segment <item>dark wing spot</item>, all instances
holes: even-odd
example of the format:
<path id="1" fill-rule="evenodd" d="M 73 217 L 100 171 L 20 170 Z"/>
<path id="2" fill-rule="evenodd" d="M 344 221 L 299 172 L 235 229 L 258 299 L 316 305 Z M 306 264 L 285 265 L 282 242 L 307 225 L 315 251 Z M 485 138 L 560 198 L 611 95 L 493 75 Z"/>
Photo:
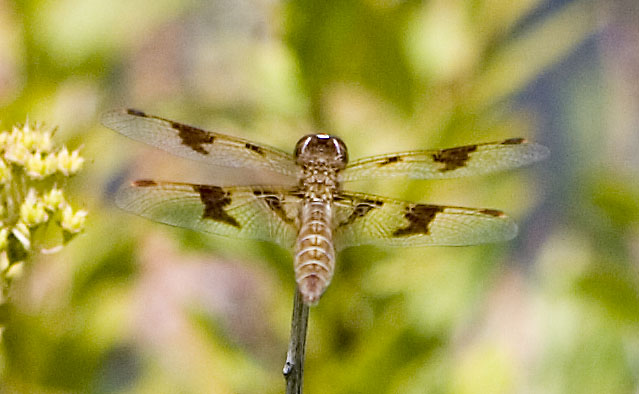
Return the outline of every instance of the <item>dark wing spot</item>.
<path id="1" fill-rule="evenodd" d="M 271 195 L 275 196 L 277 193 L 271 190 L 265 189 L 261 189 L 255 189 L 253 190 L 253 194 L 256 196 L 264 196 Z"/>
<path id="2" fill-rule="evenodd" d="M 209 219 L 225 223 L 232 226 L 239 228 L 241 227 L 237 221 L 224 210 L 225 206 L 229 205 L 232 201 L 228 193 L 224 192 L 222 188 L 216 186 L 202 185 L 194 185 L 194 189 L 200 196 L 200 198 L 204 206 L 204 210 L 202 216 L 203 219 Z"/>
<path id="3" fill-rule="evenodd" d="M 305 196 L 305 192 L 297 187 L 296 187 L 292 189 L 291 190 L 288 194 L 292 195 L 292 196 L 300 198 L 304 198 Z"/>
<path id="4" fill-rule="evenodd" d="M 271 195 L 264 197 L 264 200 L 267 204 L 272 210 L 277 211 L 282 210 L 281 202 L 279 198 L 275 196 Z"/>
<path id="5" fill-rule="evenodd" d="M 444 166 L 438 170 L 443 172 L 457 169 L 457 168 L 465 166 L 469 158 L 469 154 L 477 150 L 477 145 L 470 145 L 467 146 L 445 149 L 439 151 L 433 155 L 433 161 L 444 164 Z"/>
<path id="6" fill-rule="evenodd" d="M 282 206 L 280 198 L 274 195 L 269 195 L 264 197 L 264 200 L 269 208 L 283 221 L 287 223 L 291 223 L 295 220 L 288 217 L 285 211 Z"/>
<path id="7" fill-rule="evenodd" d="M 481 209 L 479 212 L 483 214 L 485 214 L 496 217 L 501 217 L 505 216 L 504 213 L 498 210 L 490 209 Z"/>
<path id="8" fill-rule="evenodd" d="M 340 223 L 340 226 L 350 225 L 358 219 L 363 217 L 376 207 L 380 207 L 382 205 L 378 205 L 376 201 L 367 200 L 362 203 L 358 203 L 355 207 L 352 212 L 349 216 L 344 222 Z"/>
<path id="9" fill-rule="evenodd" d="M 511 139 L 507 139 L 502 142 L 503 145 L 514 145 L 521 144 L 527 142 L 524 138 L 509 138 Z"/>
<path id="10" fill-rule="evenodd" d="M 209 133 L 201 129 L 171 121 L 169 121 L 174 129 L 178 131 L 178 134 L 183 144 L 189 147 L 199 153 L 205 155 L 209 153 L 203 148 L 202 144 L 213 144 L 215 137 Z"/>
<path id="11" fill-rule="evenodd" d="M 396 236 L 402 236 L 416 234 L 429 234 L 429 224 L 433 221 L 437 214 L 443 211 L 443 208 L 439 206 L 427 205 L 425 204 L 409 205 L 406 210 L 405 217 L 409 223 L 407 227 L 398 229 L 392 234 Z"/>
<path id="12" fill-rule="evenodd" d="M 375 205 L 379 207 L 383 206 L 384 202 L 381 200 L 366 199 L 362 201 L 370 205 Z"/>
<path id="13" fill-rule="evenodd" d="M 137 187 L 146 187 L 157 186 L 157 184 L 155 181 L 151 180 L 137 180 L 133 182 L 132 181 L 132 186 Z"/>
<path id="14" fill-rule="evenodd" d="M 144 112 L 138 110 L 132 109 L 127 109 L 127 114 L 135 116 L 148 117 Z"/>
<path id="15" fill-rule="evenodd" d="M 397 156 L 392 156 L 381 162 L 379 164 L 380 167 L 389 164 L 401 161 L 401 157 Z"/>
<path id="16" fill-rule="evenodd" d="M 263 149 L 258 146 L 254 145 L 250 143 L 246 143 L 245 146 L 246 148 L 251 150 L 256 153 L 260 155 L 264 155 L 264 153 Z"/>

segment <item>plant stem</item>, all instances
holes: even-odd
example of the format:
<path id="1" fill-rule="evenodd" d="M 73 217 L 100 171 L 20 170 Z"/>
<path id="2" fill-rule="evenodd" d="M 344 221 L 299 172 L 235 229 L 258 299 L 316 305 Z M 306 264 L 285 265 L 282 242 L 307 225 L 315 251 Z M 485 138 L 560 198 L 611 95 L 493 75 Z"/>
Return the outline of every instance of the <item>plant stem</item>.
<path id="1" fill-rule="evenodd" d="M 309 307 L 303 303 L 302 297 L 298 289 L 296 288 L 294 300 L 291 328 L 291 332 L 286 362 L 283 371 L 287 386 L 286 394 L 302 394 L 302 389 L 304 364 L 306 336 L 309 312 Z"/>

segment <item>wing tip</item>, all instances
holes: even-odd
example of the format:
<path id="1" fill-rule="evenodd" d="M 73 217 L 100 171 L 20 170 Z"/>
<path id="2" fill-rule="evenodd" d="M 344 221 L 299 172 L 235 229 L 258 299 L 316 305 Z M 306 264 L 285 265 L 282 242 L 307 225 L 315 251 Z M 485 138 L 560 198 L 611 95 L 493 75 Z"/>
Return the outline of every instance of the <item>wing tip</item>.
<path id="1" fill-rule="evenodd" d="M 502 211 L 491 209 L 482 209 L 480 212 L 494 217 L 498 219 L 494 223 L 499 230 L 494 232 L 494 237 L 489 237 L 483 242 L 480 243 L 495 243 L 511 241 L 513 239 L 519 234 L 519 228 L 516 222 L 509 216 Z"/>
<path id="2" fill-rule="evenodd" d="M 111 126 L 117 123 L 118 118 L 122 118 L 122 116 L 126 115 L 142 117 L 149 117 L 149 115 L 142 111 L 131 108 L 116 108 L 103 112 L 100 117 L 100 123 L 106 127 L 111 128 Z"/>
<path id="3" fill-rule="evenodd" d="M 545 146 L 540 144 L 535 143 L 533 144 L 537 150 L 537 160 L 542 160 L 546 158 L 550 155 L 550 150 L 549 148 Z"/>
<path id="4" fill-rule="evenodd" d="M 542 160 L 546 158 L 550 155 L 550 149 L 544 145 L 535 142 L 531 142 L 524 138 L 513 138 L 512 140 L 521 140 L 520 144 L 524 144 L 528 146 L 530 150 L 531 155 L 533 159 L 532 161 L 538 161 Z M 506 144 L 505 142 L 502 144 Z"/>
<path id="5" fill-rule="evenodd" d="M 535 160 L 541 160 L 547 157 L 550 153 L 550 149 L 547 147 L 536 142 L 532 142 L 526 138 L 520 137 L 515 137 L 513 138 L 506 139 L 501 142 L 500 145 L 525 145 L 529 147 L 534 156 Z"/>
<path id="6" fill-rule="evenodd" d="M 114 201 L 116 206 L 126 211 L 132 212 L 130 207 L 132 200 L 132 189 L 134 188 L 134 184 L 133 183 L 122 186 L 116 191 Z"/>
<path id="7" fill-rule="evenodd" d="M 519 228 L 516 222 L 508 217 L 504 215 L 504 216 L 507 220 L 509 222 L 508 225 L 503 233 L 505 237 L 501 240 L 496 241 L 498 242 L 502 242 L 510 241 L 517 237 L 517 236 L 519 232 Z"/>

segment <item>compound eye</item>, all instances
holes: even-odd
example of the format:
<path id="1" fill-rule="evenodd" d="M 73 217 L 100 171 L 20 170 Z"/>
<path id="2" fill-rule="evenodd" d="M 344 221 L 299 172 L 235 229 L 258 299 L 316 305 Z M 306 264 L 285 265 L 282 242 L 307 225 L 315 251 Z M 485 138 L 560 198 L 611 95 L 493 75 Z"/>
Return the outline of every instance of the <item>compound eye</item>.
<path id="1" fill-rule="evenodd" d="M 348 161 L 348 154 L 347 149 L 345 145 L 342 140 L 336 137 L 333 137 L 333 141 L 335 152 L 335 159 L 340 163 L 342 168 L 345 167 Z"/>
<path id="2" fill-rule="evenodd" d="M 305 136 L 298 141 L 295 151 L 295 157 L 300 165 L 310 160 L 321 161 L 331 163 L 341 169 L 345 167 L 348 158 L 345 144 L 339 138 L 331 136 L 327 134 L 314 134 Z"/>
<path id="3" fill-rule="evenodd" d="M 297 142 L 295 150 L 294 155 L 297 159 L 300 155 L 304 154 L 307 149 L 308 145 L 312 143 L 313 135 L 308 135 L 303 137 Z"/>

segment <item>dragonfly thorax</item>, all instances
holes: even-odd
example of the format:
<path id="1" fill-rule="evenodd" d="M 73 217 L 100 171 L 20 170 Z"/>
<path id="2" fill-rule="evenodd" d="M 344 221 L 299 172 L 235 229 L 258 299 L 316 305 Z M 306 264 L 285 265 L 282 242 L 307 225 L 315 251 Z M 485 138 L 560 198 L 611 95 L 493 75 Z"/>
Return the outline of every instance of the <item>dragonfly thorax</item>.
<path id="1" fill-rule="evenodd" d="M 348 161 L 348 155 L 346 146 L 342 140 L 337 137 L 326 134 L 313 134 L 302 137 L 298 142 L 295 149 L 295 154 L 296 162 L 303 167 L 310 166 L 326 166 L 337 171 L 344 169 Z"/>

